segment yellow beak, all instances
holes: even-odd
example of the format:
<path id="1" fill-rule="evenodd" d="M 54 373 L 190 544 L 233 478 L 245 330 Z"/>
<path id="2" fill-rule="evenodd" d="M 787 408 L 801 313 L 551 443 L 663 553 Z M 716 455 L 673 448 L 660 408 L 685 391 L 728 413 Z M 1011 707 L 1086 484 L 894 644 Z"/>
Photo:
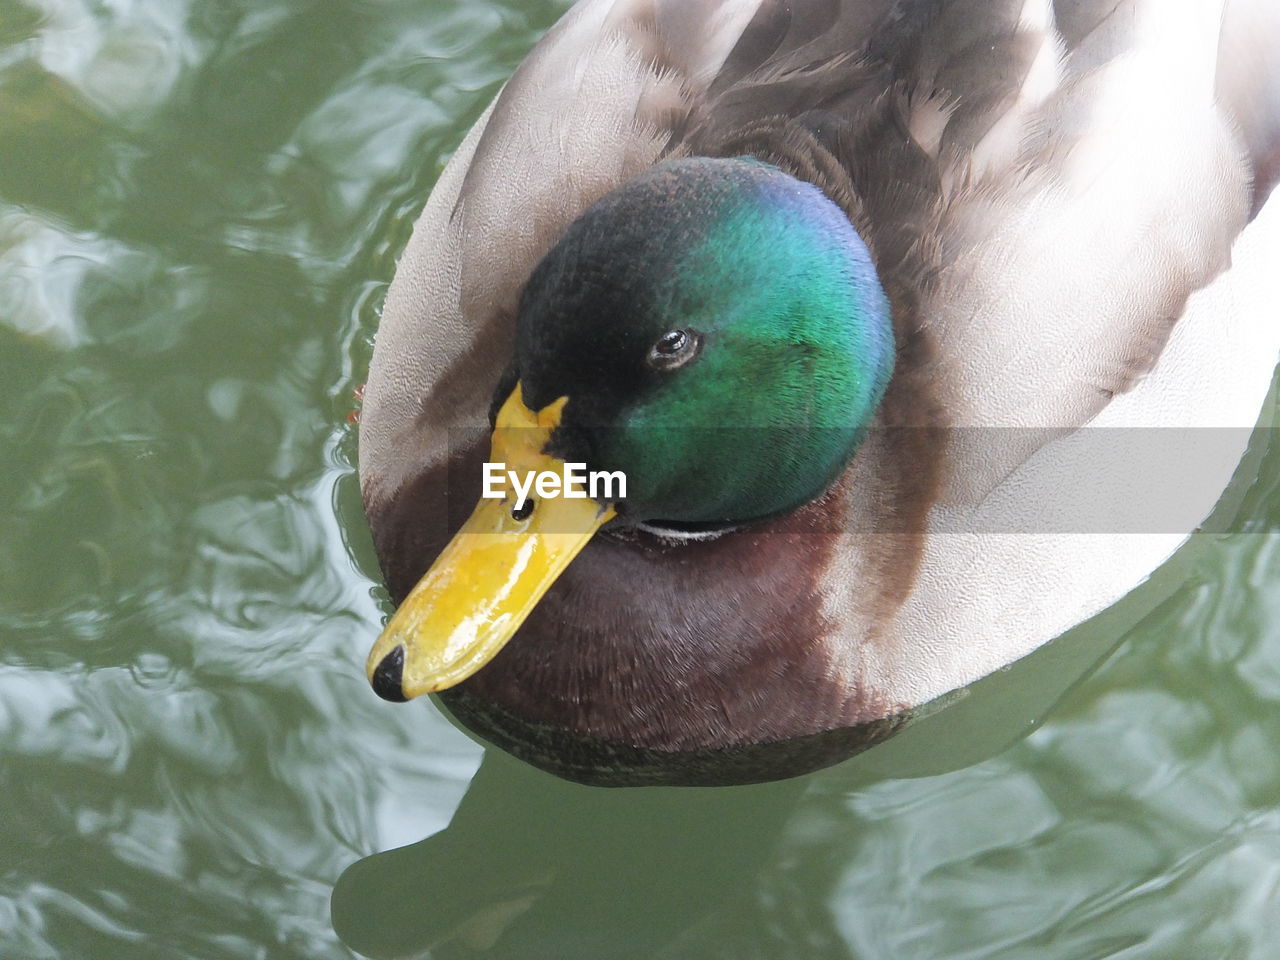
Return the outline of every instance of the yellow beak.
<path id="1" fill-rule="evenodd" d="M 399 608 L 372 649 L 366 669 L 374 689 L 387 700 L 403 700 L 449 688 L 477 672 L 501 651 L 549 588 L 600 527 L 616 516 L 614 508 L 596 503 L 577 485 L 557 496 L 529 500 L 520 512 L 511 484 L 503 499 L 481 499 L 474 512 Z M 522 490 L 537 475 L 551 472 L 565 478 L 564 462 L 543 452 L 569 398 L 563 397 L 536 413 L 525 406 L 519 384 L 498 415 L 492 440 L 490 461 L 519 478 Z"/>

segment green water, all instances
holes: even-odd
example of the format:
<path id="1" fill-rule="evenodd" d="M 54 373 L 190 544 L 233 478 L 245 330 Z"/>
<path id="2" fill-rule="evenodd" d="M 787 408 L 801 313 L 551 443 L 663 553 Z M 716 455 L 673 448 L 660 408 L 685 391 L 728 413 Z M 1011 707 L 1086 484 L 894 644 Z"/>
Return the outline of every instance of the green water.
<path id="1" fill-rule="evenodd" d="M 1280 558 L 1280 456 L 1267 456 L 1226 537 L 1207 537 L 1147 594 L 885 748 L 802 782 L 725 791 L 600 791 L 563 784 L 478 747 L 424 701 L 400 708 L 376 701 L 363 681 L 362 659 L 386 609 L 353 478 L 352 390 L 364 380 L 379 305 L 411 226 L 448 151 L 563 3 L 417 0 L 97 0 L 0 1 L 0 960 L 179 958 L 511 957 L 897 960 L 1275 957 L 1280 949 Z M 1139 618 L 1112 656 L 1041 716 Z"/>

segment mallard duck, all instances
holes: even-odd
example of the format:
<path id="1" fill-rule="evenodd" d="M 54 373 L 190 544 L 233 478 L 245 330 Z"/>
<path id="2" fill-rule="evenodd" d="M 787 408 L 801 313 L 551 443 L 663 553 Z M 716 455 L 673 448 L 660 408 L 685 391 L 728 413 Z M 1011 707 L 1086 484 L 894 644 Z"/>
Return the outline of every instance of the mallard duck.
<path id="1" fill-rule="evenodd" d="M 435 692 L 465 726 L 526 761 L 592 783 L 727 783 L 787 777 L 837 761 L 889 735 L 930 704 L 1015 661 L 1117 601 L 1156 569 L 1209 513 L 1238 464 L 1268 392 L 1280 347 L 1280 204 L 1267 202 L 1280 171 L 1280 6 L 1261 0 L 581 0 L 537 45 L 464 140 L 437 183 L 393 278 L 377 338 L 360 425 L 360 480 L 378 555 L 397 611 L 368 659 L 371 684 L 389 701 Z M 591 497 L 576 469 L 626 481 Z M 519 478 L 568 472 L 530 497 L 517 492 Z M 490 488 L 489 463 L 517 475 Z"/>

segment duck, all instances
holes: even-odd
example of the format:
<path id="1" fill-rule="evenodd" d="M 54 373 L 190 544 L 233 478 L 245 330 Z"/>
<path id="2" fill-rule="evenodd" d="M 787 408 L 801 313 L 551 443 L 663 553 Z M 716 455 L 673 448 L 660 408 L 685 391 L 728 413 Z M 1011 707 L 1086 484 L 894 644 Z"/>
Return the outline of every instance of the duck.
<path id="1" fill-rule="evenodd" d="M 579 0 L 533 49 L 461 142 L 433 189 L 388 289 L 363 398 L 358 457 L 364 505 L 387 588 L 398 607 L 368 656 L 368 681 L 389 702 L 432 694 L 465 729 L 523 761 L 570 780 L 605 786 L 742 784 L 795 777 L 854 756 L 1115 604 L 1157 570 L 1208 517 L 1248 448 L 1280 356 L 1280 204 L 1270 198 L 1280 172 L 1280 7 L 1261 0 Z"/>

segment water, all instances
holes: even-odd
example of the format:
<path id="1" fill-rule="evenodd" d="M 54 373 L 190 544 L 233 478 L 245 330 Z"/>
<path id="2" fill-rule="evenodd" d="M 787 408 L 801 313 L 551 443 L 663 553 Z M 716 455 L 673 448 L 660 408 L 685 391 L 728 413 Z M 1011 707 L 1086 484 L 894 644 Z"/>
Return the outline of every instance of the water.
<path id="1" fill-rule="evenodd" d="M 386 608 L 358 502 L 350 412 L 392 266 L 447 152 L 564 3 L 393 0 L 311 3 L 270 0 L 0 0 L 0 782 L 0 956 L 6 960 L 153 958 L 352 958 L 354 948 L 379 957 L 898 959 L 1272 958 L 1280 941 L 1280 587 L 1280 455 L 1267 455 L 1228 536 L 1207 537 L 1143 595 L 886 748 L 801 782 L 725 791 L 598 791 L 557 782 L 481 749 L 425 702 L 396 709 L 374 699 L 363 680 L 362 660 Z M 1099 670 L 1070 685 L 1123 637 Z"/>

